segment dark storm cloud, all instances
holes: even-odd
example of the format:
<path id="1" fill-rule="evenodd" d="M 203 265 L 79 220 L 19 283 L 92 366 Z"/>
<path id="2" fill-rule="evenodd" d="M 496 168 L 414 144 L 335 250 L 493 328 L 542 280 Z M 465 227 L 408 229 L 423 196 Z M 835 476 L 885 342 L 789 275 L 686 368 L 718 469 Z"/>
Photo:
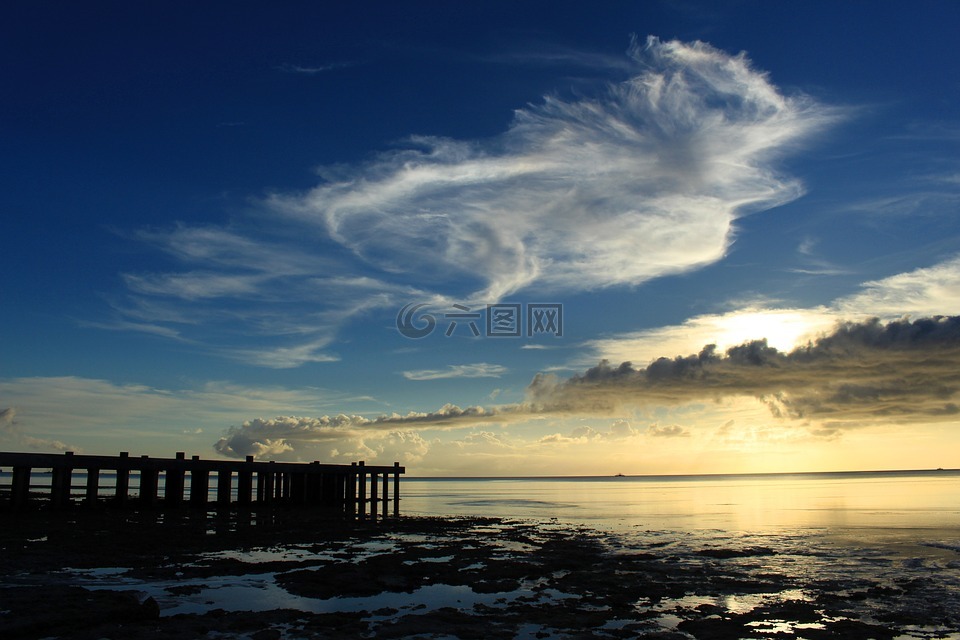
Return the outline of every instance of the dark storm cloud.
<path id="1" fill-rule="evenodd" d="M 733 396 L 755 396 L 765 401 L 777 417 L 864 421 L 892 419 L 905 420 L 934 420 L 953 417 L 958 407 L 952 400 L 960 386 L 960 317 L 937 317 L 913 321 L 903 320 L 883 324 L 877 320 L 841 324 L 834 332 L 790 352 L 780 352 L 762 340 L 745 343 L 720 354 L 709 344 L 699 354 L 672 358 L 659 358 L 644 368 L 636 368 L 628 361 L 615 366 L 605 361 L 583 373 L 562 381 L 538 374 L 528 389 L 530 404 L 544 412 L 614 412 L 626 405 L 674 404 Z"/>
<path id="2" fill-rule="evenodd" d="M 843 429 L 887 422 L 931 422 L 956 419 L 960 412 L 955 396 L 960 388 L 960 316 L 889 322 L 842 323 L 831 333 L 787 353 L 768 346 L 765 340 L 751 341 L 719 353 L 709 344 L 697 354 L 659 359 L 640 369 L 627 362 L 615 365 L 606 361 L 566 380 L 539 373 L 528 386 L 526 402 L 491 408 L 445 406 L 435 412 L 386 415 L 371 419 L 360 416 L 258 419 L 233 428 L 214 446 L 218 452 L 230 456 L 283 454 L 294 450 L 296 443 L 376 438 L 407 429 L 456 429 L 488 423 L 517 423 L 544 416 L 617 416 L 634 407 L 657 407 L 733 397 L 756 397 L 766 404 L 775 418 L 804 419 L 816 423 L 815 436 L 837 437 Z M 673 437 L 689 435 L 680 425 L 647 429 L 650 436 Z"/>

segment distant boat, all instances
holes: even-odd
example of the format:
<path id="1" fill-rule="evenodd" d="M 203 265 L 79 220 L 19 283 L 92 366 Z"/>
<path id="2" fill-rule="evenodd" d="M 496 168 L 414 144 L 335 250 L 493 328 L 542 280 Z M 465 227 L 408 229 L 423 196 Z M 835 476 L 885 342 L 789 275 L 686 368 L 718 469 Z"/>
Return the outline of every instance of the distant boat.
<path id="1" fill-rule="evenodd" d="M 621 473 L 616 473 L 614 477 L 626 477 L 625 475 Z"/>

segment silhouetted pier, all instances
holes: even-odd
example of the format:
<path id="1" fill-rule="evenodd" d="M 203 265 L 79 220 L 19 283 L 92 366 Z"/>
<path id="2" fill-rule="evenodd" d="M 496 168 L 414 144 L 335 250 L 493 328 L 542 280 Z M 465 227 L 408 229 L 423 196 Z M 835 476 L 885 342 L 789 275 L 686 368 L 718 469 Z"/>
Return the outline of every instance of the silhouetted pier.
<path id="1" fill-rule="evenodd" d="M 245 461 L 201 460 L 197 455 L 188 460 L 181 451 L 173 458 L 131 457 L 126 451 L 114 456 L 0 452 L 0 471 L 10 473 L 0 473 L 0 502 L 18 510 L 36 504 L 48 504 L 52 508 L 82 505 L 110 504 L 149 507 L 162 505 L 207 508 L 240 508 L 257 506 L 296 505 L 337 509 L 349 517 L 387 517 L 391 501 L 393 516 L 399 515 L 400 477 L 406 470 L 397 463 L 390 466 L 367 466 L 363 461 L 346 465 L 311 463 L 259 462 L 248 456 Z"/>

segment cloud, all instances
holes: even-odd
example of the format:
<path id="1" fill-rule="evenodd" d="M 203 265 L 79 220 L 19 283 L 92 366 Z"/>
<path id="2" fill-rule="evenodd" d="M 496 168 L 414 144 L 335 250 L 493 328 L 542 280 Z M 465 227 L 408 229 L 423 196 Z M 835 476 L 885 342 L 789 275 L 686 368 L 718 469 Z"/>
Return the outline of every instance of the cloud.
<path id="1" fill-rule="evenodd" d="M 115 321 L 103 322 L 80 321 L 80 326 L 100 329 L 120 331 L 132 331 L 141 333 L 152 334 L 172 340 L 184 342 L 189 342 L 182 337 L 180 331 L 172 328 L 148 323 L 132 322 L 128 320 L 113 320 Z"/>
<path id="2" fill-rule="evenodd" d="M 340 356 L 327 353 L 324 350 L 331 340 L 330 336 L 321 338 L 308 342 L 291 346 L 248 348 L 237 348 L 227 353 L 228 357 L 239 361 L 277 369 L 281 369 L 297 367 L 310 362 L 335 362 L 340 360 Z"/>
<path id="3" fill-rule="evenodd" d="M 25 433 L 15 420 L 16 410 L 11 407 L 0 410 L 0 438 L 6 447 L 17 446 L 24 446 L 30 449 L 42 451 L 67 451 L 82 452 L 81 448 L 70 445 L 58 440 L 33 437 Z"/>
<path id="4" fill-rule="evenodd" d="M 317 414 L 346 405 L 365 407 L 380 405 L 375 399 L 317 388 L 257 387 L 217 381 L 186 388 L 158 388 L 137 384 L 120 384 L 104 380 L 65 376 L 0 379 L 0 397 L 11 406 L 0 414 L 0 438 L 13 445 L 26 445 L 43 450 L 60 449 L 66 446 L 75 451 L 85 450 L 97 453 L 115 453 L 117 448 L 166 457 L 190 447 L 209 449 L 209 437 L 201 434 L 222 432 L 225 425 L 238 422 L 249 416 L 294 411 Z"/>
<path id="5" fill-rule="evenodd" d="M 947 215 L 952 215 L 960 201 L 960 194 L 952 192 L 932 191 L 918 191 L 914 192 L 866 199 L 847 205 L 846 210 L 864 215 L 893 217 Z"/>
<path id="6" fill-rule="evenodd" d="M 510 128 L 496 140 L 479 142 L 426 137 L 411 137 L 411 147 L 380 155 L 375 161 L 301 195 L 272 197 L 274 210 L 321 229 L 369 264 L 384 270 L 423 274 L 450 273 L 452 278 L 477 281 L 477 299 L 496 300 L 536 282 L 550 289 L 579 290 L 635 283 L 709 264 L 723 256 L 731 240 L 733 220 L 745 213 L 787 202 L 802 193 L 799 184 L 777 174 L 770 160 L 785 147 L 824 125 L 832 115 L 808 99 L 784 97 L 743 55 L 733 57 L 702 43 L 661 42 L 654 38 L 631 50 L 637 74 L 622 83 L 609 85 L 601 95 L 572 101 L 549 95 L 540 105 L 518 110 Z"/>
<path id="7" fill-rule="evenodd" d="M 386 433 L 428 429 L 463 429 L 485 424 L 513 425 L 547 417 L 594 417 L 628 415 L 633 411 L 752 396 L 764 404 L 773 418 L 804 421 L 818 437 L 833 437 L 846 429 L 883 424 L 931 423 L 955 420 L 960 411 L 956 396 L 960 390 L 960 316 L 881 322 L 877 320 L 841 323 L 833 331 L 791 351 L 780 351 L 763 340 L 746 342 L 721 352 L 710 344 L 694 355 L 658 358 L 645 367 L 635 368 L 629 361 L 614 365 L 606 361 L 564 380 L 552 374 L 537 374 L 527 388 L 525 402 L 488 408 L 447 405 L 434 412 L 382 415 L 375 418 L 342 414 L 333 417 L 256 419 L 231 428 L 214 446 L 219 453 L 229 456 L 273 456 L 298 453 L 305 444 L 353 442 L 353 450 L 365 451 L 366 441 L 383 438 Z M 628 438 L 643 434 L 660 439 L 690 436 L 682 425 L 651 425 L 642 433 L 621 419 L 604 432 L 584 425 L 567 434 L 556 433 L 539 438 L 539 444 L 564 444 Z"/>
<path id="8" fill-rule="evenodd" d="M 463 365 L 448 365 L 448 369 L 440 370 L 420 370 L 404 371 L 403 375 L 406 379 L 420 381 L 454 378 L 498 378 L 509 370 L 501 365 L 482 363 Z"/>
<path id="9" fill-rule="evenodd" d="M 607 71 L 616 70 L 628 73 L 636 73 L 636 61 L 619 54 L 598 53 L 562 46 L 546 41 L 532 41 L 528 39 L 518 48 L 499 52 L 482 58 L 487 61 L 514 66 L 522 65 L 531 66 L 546 66 L 581 67 L 586 69 Z M 631 41 L 631 48 L 636 48 L 636 36 Z"/>
<path id="10" fill-rule="evenodd" d="M 815 250 L 819 240 L 811 237 L 805 237 L 800 243 L 797 249 L 800 259 L 805 266 L 789 269 L 790 272 L 812 275 L 823 275 L 828 276 L 845 275 L 851 272 L 817 256 Z"/>
<path id="11" fill-rule="evenodd" d="M 646 433 L 648 436 L 662 438 L 689 437 L 691 433 L 679 425 L 662 426 L 654 424 L 648 427 Z"/>
<path id="12" fill-rule="evenodd" d="M 705 314 L 689 318 L 681 324 L 654 328 L 587 341 L 588 355 L 580 364 L 602 360 L 647 363 L 665 355 L 672 357 L 697 351 L 705 344 L 715 344 L 721 352 L 731 347 L 751 340 L 766 339 L 769 345 L 785 352 L 831 330 L 843 321 L 862 321 L 876 317 L 887 322 L 905 317 L 928 317 L 960 313 L 960 256 L 956 256 L 935 265 L 863 283 L 856 293 L 838 298 L 830 304 L 811 308 L 777 308 L 768 303 L 744 303 L 741 308 L 723 314 Z"/>
<path id="13" fill-rule="evenodd" d="M 315 75 L 353 66 L 357 64 L 356 62 L 336 62 L 321 65 L 311 66 L 306 66 L 290 64 L 285 64 L 278 67 L 281 71 L 290 73 L 306 75 Z"/>
<path id="14" fill-rule="evenodd" d="M 601 431 L 587 425 L 577 427 L 566 435 L 555 433 L 540 438 L 538 444 L 561 444 L 565 445 L 594 443 L 599 442 L 619 442 L 636 436 L 641 433 L 626 420 L 616 420 L 607 430 Z"/>
<path id="15" fill-rule="evenodd" d="M 931 267 L 917 269 L 878 280 L 864 283 L 860 292 L 838 299 L 832 306 L 840 316 L 853 317 L 869 314 L 888 319 L 905 315 L 917 317 L 960 312 L 960 256 L 955 256 Z"/>
<path id="16" fill-rule="evenodd" d="M 776 159 L 838 117 L 837 112 L 806 97 L 784 95 L 743 54 L 730 55 L 704 43 L 663 42 L 651 37 L 607 70 L 626 78 L 591 94 L 572 97 L 552 95 L 516 111 L 511 125 L 498 136 L 480 140 L 412 136 L 402 145 L 363 164 L 324 168 L 321 185 L 302 193 L 274 193 L 263 200 L 253 217 L 225 228 L 178 226 L 171 231 L 143 230 L 137 237 L 164 249 L 177 265 L 168 271 L 123 274 L 129 297 L 113 304 L 119 320 L 102 326 L 160 332 L 166 326 L 184 341 L 195 340 L 228 357 L 263 366 L 290 367 L 337 358 L 327 350 L 343 324 L 363 313 L 401 306 L 412 298 L 449 306 L 450 301 L 491 303 L 534 284 L 542 291 L 582 291 L 637 284 L 666 275 L 692 271 L 721 259 L 734 239 L 736 218 L 795 199 L 804 191 L 799 182 L 779 172 Z M 330 67 L 288 67 L 292 73 L 318 73 Z"/>
<path id="17" fill-rule="evenodd" d="M 672 358 L 662 357 L 642 368 L 635 368 L 628 361 L 615 366 L 605 361 L 583 373 L 564 380 L 548 375 L 538 375 L 528 389 L 528 402 L 535 411 L 606 414 L 622 411 L 624 406 L 671 405 L 736 396 L 752 396 L 762 399 L 776 417 L 830 422 L 836 428 L 895 422 L 935 422 L 953 418 L 954 396 L 960 389 L 960 316 L 882 323 L 877 320 L 839 325 L 836 330 L 790 352 L 781 352 L 760 339 L 730 348 L 723 355 L 712 345 L 705 346 L 698 354 Z"/>
<path id="18" fill-rule="evenodd" d="M 233 457 L 252 455 L 259 457 L 272 457 L 289 452 L 300 451 L 303 444 L 309 444 L 314 451 L 317 443 L 331 443 L 329 457 L 343 456 L 343 443 L 353 443 L 350 448 L 373 453 L 364 443 L 369 439 L 380 439 L 413 428 L 457 428 L 500 421 L 500 410 L 477 407 L 460 408 L 450 403 L 433 412 L 411 412 L 404 415 L 397 414 L 383 415 L 373 418 L 357 415 L 342 414 L 317 418 L 282 416 L 270 419 L 256 418 L 230 428 L 214 445 L 214 450 L 223 455 Z M 512 407 L 505 410 L 504 415 L 517 411 Z"/>
<path id="19" fill-rule="evenodd" d="M 759 307 L 746 307 L 723 314 L 706 314 L 692 317 L 679 325 L 660 327 L 588 341 L 589 358 L 594 362 L 601 360 L 619 361 L 628 360 L 639 363 L 651 362 L 666 355 L 672 356 L 697 351 L 707 344 L 715 344 L 720 351 L 747 341 L 763 338 L 771 345 L 787 351 L 803 340 L 832 329 L 841 317 L 822 308 L 808 309 L 771 309 Z"/>

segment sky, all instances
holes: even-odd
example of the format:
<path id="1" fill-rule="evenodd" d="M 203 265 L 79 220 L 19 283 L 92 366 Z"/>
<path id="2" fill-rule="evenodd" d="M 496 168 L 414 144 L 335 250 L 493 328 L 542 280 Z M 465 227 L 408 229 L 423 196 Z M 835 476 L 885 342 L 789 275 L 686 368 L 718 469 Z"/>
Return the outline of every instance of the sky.
<path id="1" fill-rule="evenodd" d="M 743 2 L 498 2 L 230 3 L 9 2 L 0 9 L 0 236 L 4 241 L 0 286 L 0 450 L 172 456 L 177 451 L 205 457 L 405 465 L 409 476 L 474 476 L 736 473 L 960 467 L 960 42 L 960 4 L 945 2 Z"/>

